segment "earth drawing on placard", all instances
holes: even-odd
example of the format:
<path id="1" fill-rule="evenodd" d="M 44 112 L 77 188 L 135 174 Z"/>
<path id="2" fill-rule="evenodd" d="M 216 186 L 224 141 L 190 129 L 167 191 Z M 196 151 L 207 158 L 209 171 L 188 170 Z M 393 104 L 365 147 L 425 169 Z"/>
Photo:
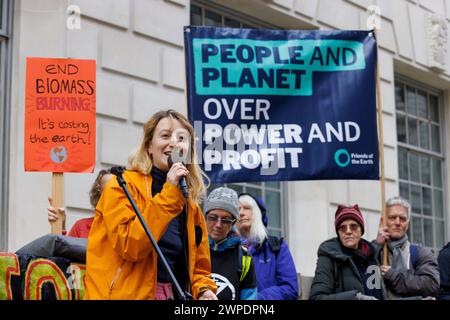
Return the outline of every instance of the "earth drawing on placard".
<path id="1" fill-rule="evenodd" d="M 51 149 L 50 154 L 51 160 L 56 163 L 60 163 L 64 162 L 67 158 L 67 151 L 65 147 L 63 146 L 56 146 Z"/>

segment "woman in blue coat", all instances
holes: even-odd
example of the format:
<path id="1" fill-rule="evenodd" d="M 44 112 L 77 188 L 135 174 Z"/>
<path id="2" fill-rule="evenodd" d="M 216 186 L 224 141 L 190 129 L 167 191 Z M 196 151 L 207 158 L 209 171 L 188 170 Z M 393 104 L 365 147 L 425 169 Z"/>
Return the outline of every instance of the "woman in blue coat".
<path id="1" fill-rule="evenodd" d="M 258 299 L 263 300 L 296 300 L 299 296 L 299 292 L 297 274 L 294 262 L 292 256 L 286 243 L 280 238 L 269 236 L 265 227 L 268 221 L 266 213 L 266 209 L 262 201 L 247 193 L 244 193 L 239 196 L 239 217 L 237 223 L 238 228 L 244 243 L 248 248 L 250 254 L 252 255 L 255 266 L 258 290 Z"/>

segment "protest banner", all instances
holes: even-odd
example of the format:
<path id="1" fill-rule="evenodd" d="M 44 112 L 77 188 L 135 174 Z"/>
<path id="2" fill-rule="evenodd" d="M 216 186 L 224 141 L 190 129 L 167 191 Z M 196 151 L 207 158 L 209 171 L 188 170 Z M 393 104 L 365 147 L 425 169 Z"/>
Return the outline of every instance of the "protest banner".
<path id="1" fill-rule="evenodd" d="M 0 252 L 0 300 L 79 300 L 83 299 L 85 288 L 85 281 L 86 265 L 83 263 L 73 262 L 65 258 L 55 257 L 43 257 L 5 252 Z"/>
<path id="2" fill-rule="evenodd" d="M 188 116 L 194 126 L 198 147 L 199 161 L 203 169 L 214 183 L 253 181 L 317 180 L 334 179 L 379 179 L 379 160 L 376 107 L 376 40 L 373 31 L 325 31 L 269 30 L 197 27 L 185 27 L 185 40 Z"/>
<path id="3" fill-rule="evenodd" d="M 53 172 L 52 181 L 53 207 L 62 207 L 63 172 L 93 172 L 95 164 L 96 118 L 96 65 L 95 60 L 86 60 L 43 58 L 27 58 L 26 79 L 25 108 L 24 161 L 25 171 L 36 171 Z M 52 232 L 61 233 L 61 218 L 52 226 Z"/>
<path id="4" fill-rule="evenodd" d="M 95 77 L 95 60 L 56 59 L 48 58 L 27 58 L 25 121 L 25 171 L 65 172 L 93 172 L 95 161 L 95 134 L 96 130 L 95 121 L 96 106 Z"/>

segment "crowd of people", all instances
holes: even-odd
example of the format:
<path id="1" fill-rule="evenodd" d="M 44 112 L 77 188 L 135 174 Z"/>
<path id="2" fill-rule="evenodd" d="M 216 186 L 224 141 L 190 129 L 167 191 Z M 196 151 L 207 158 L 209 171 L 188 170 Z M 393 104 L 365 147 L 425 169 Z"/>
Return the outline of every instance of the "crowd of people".
<path id="1" fill-rule="evenodd" d="M 414 300 L 449 299 L 448 280 L 448 244 L 439 255 L 440 264 L 431 249 L 409 243 L 407 234 L 410 218 L 410 205 L 407 200 L 400 197 L 393 197 L 386 202 L 386 221 L 381 221 L 377 238 L 370 243 L 362 238 L 365 229 L 363 216 L 358 206 L 349 207 L 339 206 L 335 214 L 335 225 L 337 236 L 322 243 L 319 248 L 317 266 L 311 289 L 310 299 L 374 300 L 394 300 L 401 299 Z M 440 281 L 446 277 L 442 274 L 447 274 L 447 283 Z"/>
<path id="2" fill-rule="evenodd" d="M 186 294 L 200 300 L 294 300 L 299 298 L 300 292 L 295 264 L 287 244 L 283 239 L 268 234 L 268 214 L 263 200 L 248 193 L 238 194 L 230 188 L 221 187 L 210 191 L 206 199 L 205 176 L 197 164 L 193 127 L 185 116 L 173 110 L 157 112 L 145 123 L 143 138 L 139 149 L 130 156 L 124 178 L 129 191 L 166 260 L 162 260 L 152 244 L 119 183 L 109 171 L 101 169 L 90 191 L 90 201 L 94 211 L 94 217 L 77 221 L 67 235 L 88 238 L 86 261 L 86 299 L 154 299 L 158 300 L 179 299 L 172 276 Z M 336 211 L 334 224 L 337 236 L 319 245 L 317 263 L 309 299 L 357 300 L 418 299 L 450 299 L 450 244 L 444 247 L 437 258 L 431 250 L 408 242 L 407 232 L 410 218 L 410 205 L 406 199 L 395 197 L 386 202 L 386 219 L 381 221 L 377 238 L 370 242 L 364 239 L 365 223 L 359 205 L 349 206 L 339 205 Z M 49 197 L 48 219 L 51 223 L 61 218 L 65 234 L 65 208 L 54 208 Z M 172 163 L 169 159 L 174 151 L 188 156 L 183 161 Z M 181 179 L 185 181 L 189 194 L 187 198 L 179 186 Z M 171 271 L 165 269 L 165 261 Z"/>

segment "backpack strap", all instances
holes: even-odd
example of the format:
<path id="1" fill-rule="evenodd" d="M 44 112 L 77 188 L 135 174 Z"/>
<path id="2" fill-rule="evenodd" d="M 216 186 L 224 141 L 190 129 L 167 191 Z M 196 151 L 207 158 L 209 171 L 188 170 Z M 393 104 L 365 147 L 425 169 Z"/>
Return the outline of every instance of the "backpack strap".
<path id="1" fill-rule="evenodd" d="M 269 245 L 272 251 L 273 252 L 274 252 L 276 256 L 279 253 L 283 239 L 275 236 L 269 235 L 268 238 Z"/>
<path id="2" fill-rule="evenodd" d="M 240 273 L 240 277 L 239 281 L 242 282 L 245 277 L 250 269 L 251 261 L 252 258 L 248 253 L 242 246 L 239 246 L 239 262 L 238 273 Z"/>
<path id="3" fill-rule="evenodd" d="M 410 245 L 410 261 L 413 268 L 414 269 L 416 269 L 417 264 L 419 257 L 419 248 L 417 245 L 411 244 Z"/>
<path id="4" fill-rule="evenodd" d="M 242 246 L 239 246 L 238 253 L 238 273 L 241 273 L 242 271 L 243 262 L 242 264 L 243 253 L 243 249 Z"/>

